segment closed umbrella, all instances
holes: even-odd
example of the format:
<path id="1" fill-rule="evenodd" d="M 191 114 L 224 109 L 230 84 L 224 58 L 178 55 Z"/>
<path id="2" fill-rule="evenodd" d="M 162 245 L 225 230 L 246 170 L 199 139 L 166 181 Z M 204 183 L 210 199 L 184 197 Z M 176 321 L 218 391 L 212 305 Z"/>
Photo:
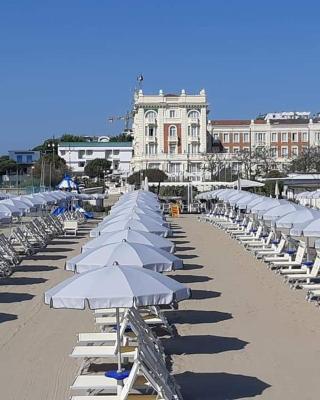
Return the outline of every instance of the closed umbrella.
<path id="1" fill-rule="evenodd" d="M 174 244 L 169 240 L 153 233 L 133 230 L 129 228 L 124 230 L 104 234 L 90 241 L 83 246 L 81 250 L 85 251 L 103 246 L 108 244 L 121 242 L 124 238 L 128 243 L 138 243 L 153 246 L 164 250 L 173 253 L 174 249 Z"/>
<path id="2" fill-rule="evenodd" d="M 180 269 L 183 267 L 183 263 L 181 259 L 166 251 L 155 247 L 138 243 L 129 243 L 124 239 L 119 243 L 115 243 L 104 245 L 101 247 L 92 249 L 70 259 L 66 264 L 66 269 L 72 271 L 80 273 L 86 272 L 93 269 L 112 265 L 116 260 L 120 265 L 124 265 L 141 267 L 157 271 L 157 272 L 170 271 L 174 269 Z"/>
<path id="3" fill-rule="evenodd" d="M 118 371 L 121 371 L 120 325 L 119 307 L 126 308 L 157 305 L 161 304 L 166 305 L 186 299 L 190 297 L 190 289 L 178 282 L 168 277 L 146 269 L 129 266 L 121 266 L 116 263 L 109 267 L 96 270 L 69 278 L 46 292 L 44 297 L 45 303 L 55 308 L 61 308 L 84 309 L 87 304 L 90 309 L 112 308 L 116 307 L 117 332 L 118 354 Z"/>

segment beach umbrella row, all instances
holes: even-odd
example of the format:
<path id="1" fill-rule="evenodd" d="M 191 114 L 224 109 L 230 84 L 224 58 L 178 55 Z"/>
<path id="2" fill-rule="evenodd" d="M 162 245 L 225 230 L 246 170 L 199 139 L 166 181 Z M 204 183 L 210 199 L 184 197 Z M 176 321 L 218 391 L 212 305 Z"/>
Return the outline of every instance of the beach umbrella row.
<path id="1" fill-rule="evenodd" d="M 82 247 L 82 254 L 67 261 L 65 269 L 80 273 L 59 284 L 45 294 L 45 302 L 56 308 L 78 308 L 83 309 L 87 304 L 91 309 L 108 308 L 116 307 L 117 335 L 120 343 L 120 323 L 119 306 L 125 308 L 154 305 L 169 304 L 188 298 L 190 294 L 190 290 L 182 284 L 155 271 L 167 271 L 184 266 L 182 261 L 166 250 L 173 250 L 173 243 L 163 237 L 170 231 L 161 213 L 159 203 L 155 195 L 149 192 L 137 191 L 123 195 L 112 208 L 109 216 L 95 229 L 91 232 L 90 236 L 95 238 Z M 121 354 L 119 345 L 118 350 L 118 371 L 121 371 Z"/>

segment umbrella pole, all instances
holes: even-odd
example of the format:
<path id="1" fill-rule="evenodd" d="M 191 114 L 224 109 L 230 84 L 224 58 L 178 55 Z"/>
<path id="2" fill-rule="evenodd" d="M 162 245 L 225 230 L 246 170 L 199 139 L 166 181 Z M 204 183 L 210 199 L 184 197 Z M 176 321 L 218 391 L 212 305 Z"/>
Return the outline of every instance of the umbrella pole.
<path id="1" fill-rule="evenodd" d="M 118 370 L 119 374 L 122 370 L 121 367 L 121 346 L 120 339 L 121 341 L 120 334 L 120 320 L 119 309 L 117 306 L 116 311 L 116 315 L 117 333 L 117 346 L 118 354 L 117 352 L 118 358 Z"/>

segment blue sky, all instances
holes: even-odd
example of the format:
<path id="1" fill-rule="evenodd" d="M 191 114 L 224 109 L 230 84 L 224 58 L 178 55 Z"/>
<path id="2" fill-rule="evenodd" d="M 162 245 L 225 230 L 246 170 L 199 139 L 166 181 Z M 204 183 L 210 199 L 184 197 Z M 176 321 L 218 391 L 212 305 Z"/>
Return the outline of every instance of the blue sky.
<path id="1" fill-rule="evenodd" d="M 157 92 L 160 88 L 167 92 L 180 91 L 183 87 L 188 92 L 197 92 L 203 87 L 207 90 L 212 118 L 251 118 L 262 112 L 280 110 L 303 110 L 320 111 L 320 32 L 319 23 L 320 3 L 316 1 L 276 0 L 175 0 L 152 1 L 148 0 L 67 0 L 61 1 L 1 0 L 0 8 L 0 154 L 5 154 L 8 149 L 30 148 L 52 135 L 58 136 L 66 132 L 78 134 L 102 134 L 119 133 L 121 124 L 106 124 L 107 116 L 123 114 L 129 109 L 137 75 L 141 72 L 144 76 L 143 90 L 149 93 Z"/>

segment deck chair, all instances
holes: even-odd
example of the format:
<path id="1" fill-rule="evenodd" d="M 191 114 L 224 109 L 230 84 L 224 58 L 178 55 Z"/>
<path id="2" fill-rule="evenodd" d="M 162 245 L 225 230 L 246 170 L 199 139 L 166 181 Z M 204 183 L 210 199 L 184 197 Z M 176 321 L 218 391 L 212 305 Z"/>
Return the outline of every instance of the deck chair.
<path id="1" fill-rule="evenodd" d="M 285 282 L 290 284 L 292 288 L 297 289 L 295 288 L 301 287 L 301 284 L 309 284 L 314 280 L 319 278 L 320 270 L 320 256 L 318 252 L 313 265 L 310 272 L 308 271 L 304 273 L 300 273 L 296 274 L 286 275 L 285 280 Z"/>
<path id="2" fill-rule="evenodd" d="M 298 274 L 302 267 L 303 269 L 303 259 L 305 255 L 306 251 L 306 245 L 302 242 L 301 241 L 296 252 L 296 255 L 294 260 L 278 261 L 273 262 L 270 264 L 270 268 L 273 269 L 277 269 L 277 272 L 281 274 L 288 274 L 295 273 L 295 272 L 292 271 L 299 271 L 297 272 Z"/>
<path id="3" fill-rule="evenodd" d="M 246 235 L 237 236 L 237 240 L 244 244 L 251 241 L 258 240 L 260 237 L 262 233 L 262 228 L 261 224 L 257 229 L 252 229 L 250 233 Z"/>
<path id="4" fill-rule="evenodd" d="M 282 250 L 283 251 L 286 241 L 286 239 L 282 237 L 278 244 L 274 244 L 273 242 L 274 246 L 272 249 L 262 250 L 257 251 L 255 255 L 256 255 L 257 258 L 262 258 L 274 256 L 281 254 Z"/>
<path id="5" fill-rule="evenodd" d="M 265 236 L 263 235 L 258 239 L 244 243 L 245 247 L 250 251 L 257 251 L 266 250 L 272 246 L 270 244 L 275 232 L 271 231 L 270 231 L 268 235 Z"/>

